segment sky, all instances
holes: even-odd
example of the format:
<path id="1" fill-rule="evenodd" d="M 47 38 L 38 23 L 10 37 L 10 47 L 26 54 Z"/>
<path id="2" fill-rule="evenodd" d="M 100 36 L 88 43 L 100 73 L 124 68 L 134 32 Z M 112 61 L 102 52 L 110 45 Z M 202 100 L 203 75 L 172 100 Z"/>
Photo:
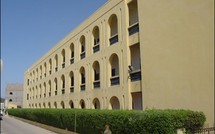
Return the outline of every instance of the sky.
<path id="1" fill-rule="evenodd" d="M 7 84 L 14 83 L 23 83 L 24 79 L 24 72 L 35 62 L 39 59 L 69 33 L 91 15 L 100 7 L 108 1 L 106 0 L 1 0 L 1 59 L 3 64 L 1 66 L 1 97 L 5 98 L 5 89 Z"/>

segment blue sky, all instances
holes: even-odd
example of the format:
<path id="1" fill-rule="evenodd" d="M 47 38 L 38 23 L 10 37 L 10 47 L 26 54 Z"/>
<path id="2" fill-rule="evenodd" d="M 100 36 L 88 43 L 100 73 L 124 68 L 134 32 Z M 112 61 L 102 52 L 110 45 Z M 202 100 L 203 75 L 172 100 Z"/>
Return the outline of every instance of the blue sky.
<path id="1" fill-rule="evenodd" d="M 95 12 L 98 8 L 102 6 L 108 0 L 1 0 L 1 58 L 3 61 L 3 67 L 1 71 L 1 96 L 5 98 L 5 88 L 8 83 L 23 83 L 25 70 L 28 68 L 48 51 L 57 43 L 82 22 Z"/>

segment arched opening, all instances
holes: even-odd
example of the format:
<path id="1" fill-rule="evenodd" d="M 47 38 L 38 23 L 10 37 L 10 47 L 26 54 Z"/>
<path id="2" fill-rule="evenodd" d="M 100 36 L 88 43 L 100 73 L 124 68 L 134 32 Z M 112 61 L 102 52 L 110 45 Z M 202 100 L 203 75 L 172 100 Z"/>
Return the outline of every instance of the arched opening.
<path id="1" fill-rule="evenodd" d="M 57 78 L 54 79 L 55 87 L 55 95 L 57 95 L 58 89 L 58 87 L 57 89 L 58 85 Z"/>
<path id="2" fill-rule="evenodd" d="M 94 43 L 93 47 L 93 51 L 94 53 L 100 50 L 100 37 L 99 30 L 98 26 L 95 26 L 92 33 L 93 35 L 93 42 L 94 40 L 93 45 Z"/>
<path id="3" fill-rule="evenodd" d="M 93 101 L 93 108 L 96 109 L 100 109 L 100 103 L 98 99 L 99 98 L 95 98 Z"/>
<path id="4" fill-rule="evenodd" d="M 117 17 L 114 13 L 113 15 L 111 15 L 108 22 L 109 24 L 109 30 L 110 34 L 109 32 L 110 39 L 109 37 L 110 45 L 117 43 L 115 42 L 118 42 L 118 22 Z"/>
<path id="5" fill-rule="evenodd" d="M 51 108 L 51 104 L 52 103 L 48 102 L 48 108 Z"/>
<path id="6" fill-rule="evenodd" d="M 52 61 L 53 60 L 49 59 L 49 72 L 50 76 L 52 72 Z"/>
<path id="7" fill-rule="evenodd" d="M 82 35 L 80 39 L 81 48 L 80 59 L 86 58 L 85 57 L 85 49 L 86 45 L 85 47 L 86 44 L 85 40 L 85 36 Z"/>
<path id="8" fill-rule="evenodd" d="M 45 99 L 46 95 L 46 85 L 45 81 L 43 85 L 44 89 L 43 92 L 43 96 Z"/>
<path id="9" fill-rule="evenodd" d="M 56 53 L 55 58 L 55 72 L 59 71 L 58 70 L 58 55 Z"/>
<path id="10" fill-rule="evenodd" d="M 54 108 L 57 108 L 57 102 L 54 102 Z"/>
<path id="11" fill-rule="evenodd" d="M 46 77 L 47 66 L 45 61 L 44 66 L 44 77 Z"/>
<path id="12" fill-rule="evenodd" d="M 74 91 L 74 74 L 72 70 L 70 73 L 70 93 L 73 93 Z"/>
<path id="13" fill-rule="evenodd" d="M 92 68 L 93 66 L 93 75 L 94 73 L 93 77 L 94 81 L 93 84 L 94 88 L 100 88 L 100 66 L 98 61 L 96 61 L 94 62 Z"/>
<path id="14" fill-rule="evenodd" d="M 45 101 L 43 104 L 43 108 L 46 108 Z"/>
<path id="15" fill-rule="evenodd" d="M 62 57 L 62 68 L 65 68 L 65 50 L 63 49 L 61 53 Z"/>
<path id="16" fill-rule="evenodd" d="M 83 91 L 85 90 L 85 71 L 84 67 L 81 67 L 80 70 L 80 79 L 81 77 L 80 82 L 81 80 L 80 90 Z"/>
<path id="17" fill-rule="evenodd" d="M 120 109 L 120 103 L 117 97 L 116 96 L 112 96 L 114 97 L 111 97 L 110 102 L 110 108 L 113 109 Z"/>
<path id="18" fill-rule="evenodd" d="M 74 108 L 74 104 L 72 100 L 71 99 L 69 103 L 70 107 L 70 108 Z"/>
<path id="19" fill-rule="evenodd" d="M 74 45 L 75 44 L 71 43 L 70 48 L 70 56 L 71 54 L 70 64 L 73 64 L 74 62 Z"/>
<path id="20" fill-rule="evenodd" d="M 115 85 L 119 85 L 120 84 L 119 69 L 119 59 L 117 55 L 116 54 L 112 54 L 112 55 L 109 60 L 110 64 L 110 71 L 111 75 L 110 73 L 111 78 L 110 76 L 110 81 L 111 85 L 110 83 L 111 86 Z"/>
<path id="21" fill-rule="evenodd" d="M 65 76 L 63 74 L 61 77 L 61 85 L 62 89 L 60 90 L 62 90 L 62 94 L 65 94 Z"/>
<path id="22" fill-rule="evenodd" d="M 85 103 L 83 99 L 81 100 L 80 101 L 80 107 L 81 109 L 85 109 Z"/>
<path id="23" fill-rule="evenodd" d="M 50 79 L 48 83 L 49 85 L 49 98 L 51 95 L 51 81 Z"/>
<path id="24" fill-rule="evenodd" d="M 64 109 L 65 109 L 65 106 L 64 101 L 61 101 L 61 108 Z"/>

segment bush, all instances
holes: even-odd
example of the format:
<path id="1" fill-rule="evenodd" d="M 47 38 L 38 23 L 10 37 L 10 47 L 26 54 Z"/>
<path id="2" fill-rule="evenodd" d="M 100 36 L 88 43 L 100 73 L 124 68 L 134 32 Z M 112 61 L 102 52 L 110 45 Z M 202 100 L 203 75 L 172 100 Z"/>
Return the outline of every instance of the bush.
<path id="1" fill-rule="evenodd" d="M 104 131 L 105 124 L 109 124 L 112 132 L 118 134 L 152 134 L 172 134 L 176 133 L 177 129 L 181 128 L 185 128 L 188 133 L 192 133 L 196 130 L 201 129 L 206 119 L 204 114 L 201 112 L 197 112 L 189 110 L 169 110 L 171 109 L 164 110 L 160 110 L 154 109 L 142 111 L 120 110 L 100 110 L 66 109 L 11 109 L 7 111 L 11 115 L 30 120 L 38 122 L 52 126 L 77 132 L 83 134 L 87 133 L 90 134 L 101 134 L 101 131 Z"/>

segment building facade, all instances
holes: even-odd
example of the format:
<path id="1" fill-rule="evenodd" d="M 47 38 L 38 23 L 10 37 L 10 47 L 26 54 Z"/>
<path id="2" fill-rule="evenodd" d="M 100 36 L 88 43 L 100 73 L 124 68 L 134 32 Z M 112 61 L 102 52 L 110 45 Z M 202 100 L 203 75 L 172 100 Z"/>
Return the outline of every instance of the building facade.
<path id="1" fill-rule="evenodd" d="M 147 108 L 151 108 L 166 109 L 164 108 L 189 109 L 199 111 L 203 111 L 207 117 L 206 125 L 210 126 L 214 125 L 214 76 L 213 69 L 214 65 L 213 56 L 214 52 L 213 27 L 214 17 L 213 8 L 213 0 L 164 0 L 161 2 L 157 0 L 109 0 L 91 16 L 65 37 L 25 72 L 24 97 L 24 107 L 29 108 L 76 108 L 99 109 L 132 109 L 143 110 Z"/>
<path id="2" fill-rule="evenodd" d="M 5 104 L 6 108 L 22 108 L 23 106 L 23 91 L 24 89 L 23 84 L 15 83 L 9 83 L 11 84 L 7 84 L 6 87 L 6 97 Z"/>

